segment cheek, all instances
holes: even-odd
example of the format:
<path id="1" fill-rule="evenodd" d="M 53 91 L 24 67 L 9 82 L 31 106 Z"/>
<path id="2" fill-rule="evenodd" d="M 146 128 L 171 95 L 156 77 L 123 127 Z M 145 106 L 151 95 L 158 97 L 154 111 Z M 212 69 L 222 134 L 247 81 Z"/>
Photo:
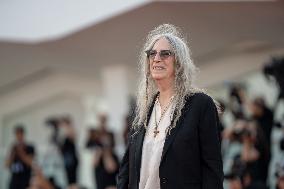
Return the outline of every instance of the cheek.
<path id="1" fill-rule="evenodd" d="M 148 64 L 149 69 L 151 69 L 153 65 L 154 62 L 153 61 L 149 61 Z"/>
<path id="2" fill-rule="evenodd" d="M 172 59 L 168 62 L 168 67 L 171 74 L 174 74 L 175 70 L 175 62 L 174 58 Z"/>
<path id="3" fill-rule="evenodd" d="M 174 63 L 171 63 L 168 68 L 169 68 L 170 75 L 174 75 L 175 73 L 175 68 Z"/>
<path id="4" fill-rule="evenodd" d="M 151 70 L 153 63 L 151 62 L 150 61 L 146 67 L 147 71 L 149 71 L 150 74 L 151 72 L 152 68 Z"/>

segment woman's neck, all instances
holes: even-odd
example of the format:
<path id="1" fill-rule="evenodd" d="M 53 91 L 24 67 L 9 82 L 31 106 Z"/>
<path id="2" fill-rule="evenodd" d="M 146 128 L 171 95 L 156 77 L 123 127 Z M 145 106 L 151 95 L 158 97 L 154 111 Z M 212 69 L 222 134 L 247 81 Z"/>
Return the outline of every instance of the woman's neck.
<path id="1" fill-rule="evenodd" d="M 174 94 L 174 88 L 172 84 L 173 83 L 157 83 L 157 84 L 159 91 L 159 102 L 161 106 L 162 109 L 168 104 L 171 99 L 171 98 Z"/>

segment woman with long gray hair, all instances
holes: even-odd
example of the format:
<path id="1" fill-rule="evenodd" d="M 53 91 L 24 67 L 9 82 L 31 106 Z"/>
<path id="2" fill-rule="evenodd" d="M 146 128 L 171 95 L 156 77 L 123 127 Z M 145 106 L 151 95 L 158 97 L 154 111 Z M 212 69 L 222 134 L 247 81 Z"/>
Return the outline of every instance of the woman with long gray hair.
<path id="1" fill-rule="evenodd" d="M 179 31 L 175 26 L 168 24 L 163 24 L 154 29 L 148 35 L 140 59 L 141 78 L 137 100 L 136 116 L 129 137 L 129 143 L 121 164 L 118 179 L 118 189 L 223 189 L 223 172 L 220 145 L 220 137 L 218 128 L 219 122 L 217 108 L 212 98 L 193 85 L 196 69 L 192 61 L 190 51 L 186 41 Z"/>

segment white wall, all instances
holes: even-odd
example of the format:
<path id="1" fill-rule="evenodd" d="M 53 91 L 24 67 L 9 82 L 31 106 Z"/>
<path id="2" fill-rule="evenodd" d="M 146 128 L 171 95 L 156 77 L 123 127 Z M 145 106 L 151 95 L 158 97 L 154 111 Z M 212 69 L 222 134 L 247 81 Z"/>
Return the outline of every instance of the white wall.
<path id="1" fill-rule="evenodd" d="M 196 82 L 199 86 L 206 87 L 214 86 L 218 84 L 223 83 L 229 80 L 237 80 L 243 77 L 244 75 L 260 70 L 266 62 L 270 62 L 271 56 L 284 55 L 284 49 L 279 49 L 272 49 L 264 51 L 260 51 L 252 53 L 246 52 L 239 54 L 234 54 L 229 56 L 224 56 L 210 60 L 199 62 L 197 62 L 197 66 L 199 67 L 200 71 Z"/>

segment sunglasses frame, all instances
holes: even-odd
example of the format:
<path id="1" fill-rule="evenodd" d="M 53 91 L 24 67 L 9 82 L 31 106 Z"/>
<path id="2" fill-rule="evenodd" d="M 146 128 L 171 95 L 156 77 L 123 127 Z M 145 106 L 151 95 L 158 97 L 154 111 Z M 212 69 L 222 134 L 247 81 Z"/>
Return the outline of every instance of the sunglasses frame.
<path id="1" fill-rule="evenodd" d="M 150 50 L 145 51 L 145 52 L 147 56 L 147 58 L 152 60 L 156 57 L 157 53 L 159 53 L 159 57 L 163 60 L 167 59 L 168 58 L 173 55 L 175 55 L 173 54 L 175 53 L 170 50 L 162 50 L 158 52 L 155 50 L 150 49 Z M 162 53 L 170 53 L 167 55 Z M 154 54 L 151 54 L 151 52 L 154 52 Z"/>

